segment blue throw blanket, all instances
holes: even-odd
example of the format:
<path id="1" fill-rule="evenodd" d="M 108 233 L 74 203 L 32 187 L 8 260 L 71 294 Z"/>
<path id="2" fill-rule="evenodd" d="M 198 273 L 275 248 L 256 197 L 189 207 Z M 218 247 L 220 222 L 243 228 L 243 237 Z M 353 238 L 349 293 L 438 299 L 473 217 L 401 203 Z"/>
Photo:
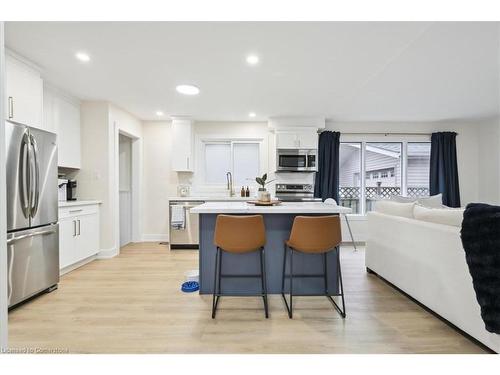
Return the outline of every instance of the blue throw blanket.
<path id="1" fill-rule="evenodd" d="M 473 282 L 473 286 L 476 293 L 477 300 L 481 309 L 481 316 L 485 324 L 486 330 L 490 332 L 500 334 L 500 207 L 484 204 L 473 203 L 468 205 L 465 210 L 461 233 L 462 242 L 466 255 L 466 259 Z"/>

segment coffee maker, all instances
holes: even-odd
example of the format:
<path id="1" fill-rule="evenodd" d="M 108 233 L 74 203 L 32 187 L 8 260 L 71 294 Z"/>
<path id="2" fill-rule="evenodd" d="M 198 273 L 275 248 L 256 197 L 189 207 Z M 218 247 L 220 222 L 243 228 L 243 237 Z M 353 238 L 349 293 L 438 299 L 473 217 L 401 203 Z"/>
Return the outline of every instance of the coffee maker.
<path id="1" fill-rule="evenodd" d="M 77 181 L 75 180 L 68 180 L 66 187 L 67 196 L 67 200 L 69 201 L 73 201 L 77 200 L 76 193 Z"/>

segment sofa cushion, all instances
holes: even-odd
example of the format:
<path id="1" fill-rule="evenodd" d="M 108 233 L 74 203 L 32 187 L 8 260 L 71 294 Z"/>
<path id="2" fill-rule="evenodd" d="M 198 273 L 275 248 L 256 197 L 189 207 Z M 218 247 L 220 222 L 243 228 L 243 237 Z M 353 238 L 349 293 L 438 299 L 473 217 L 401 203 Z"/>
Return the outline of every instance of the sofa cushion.
<path id="1" fill-rule="evenodd" d="M 444 207 L 442 203 L 442 193 L 435 195 L 427 197 L 414 198 L 410 197 L 406 197 L 399 195 L 394 195 L 389 198 L 392 201 L 403 203 L 408 203 L 415 202 L 420 204 L 426 207 L 436 208 L 440 208 Z"/>
<path id="2" fill-rule="evenodd" d="M 413 209 L 415 205 L 415 202 L 406 203 L 402 203 L 389 200 L 380 200 L 375 202 L 374 211 L 385 214 L 390 215 L 408 218 L 413 218 Z"/>
<path id="3" fill-rule="evenodd" d="M 419 204 L 415 204 L 413 211 L 413 215 L 415 219 L 423 221 L 447 225 L 461 227 L 462 222 L 463 218 L 464 208 L 430 208 Z"/>

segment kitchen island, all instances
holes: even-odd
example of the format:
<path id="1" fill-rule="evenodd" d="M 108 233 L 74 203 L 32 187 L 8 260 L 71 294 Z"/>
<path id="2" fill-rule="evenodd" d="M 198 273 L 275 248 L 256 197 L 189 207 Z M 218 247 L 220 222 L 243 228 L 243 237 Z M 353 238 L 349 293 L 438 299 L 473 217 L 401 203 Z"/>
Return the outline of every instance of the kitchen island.
<path id="1" fill-rule="evenodd" d="M 208 202 L 191 209 L 192 213 L 199 214 L 199 259 L 200 293 L 205 294 L 212 293 L 214 277 L 216 248 L 213 242 L 217 214 L 244 215 L 262 214 L 264 218 L 266 230 L 265 260 L 268 294 L 281 294 L 284 248 L 284 241 L 288 239 L 293 222 L 295 216 L 317 216 L 346 214 L 351 212 L 350 208 L 325 204 L 321 202 L 285 202 L 277 206 L 256 206 L 243 202 Z M 260 272 L 259 259 L 259 252 L 243 254 L 236 254 L 224 253 L 222 267 L 223 273 L 238 274 L 256 274 Z M 296 252 L 294 256 L 294 274 L 321 274 L 323 270 L 322 258 L 319 254 L 308 255 Z M 252 293 L 260 291 L 260 279 L 244 278 L 229 278 L 222 281 L 222 291 L 230 293 Z M 302 294 L 318 294 L 324 291 L 324 278 L 294 278 L 294 292 Z M 337 250 L 327 253 L 329 291 L 333 292 L 338 290 Z"/>

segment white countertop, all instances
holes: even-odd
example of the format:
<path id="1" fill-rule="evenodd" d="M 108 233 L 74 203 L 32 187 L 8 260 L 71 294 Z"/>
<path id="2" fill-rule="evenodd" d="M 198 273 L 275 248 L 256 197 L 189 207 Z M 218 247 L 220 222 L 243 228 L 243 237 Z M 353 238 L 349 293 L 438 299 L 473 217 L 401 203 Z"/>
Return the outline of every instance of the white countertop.
<path id="1" fill-rule="evenodd" d="M 340 213 L 345 214 L 351 213 L 351 209 L 345 207 L 326 204 L 319 202 L 284 202 L 276 206 L 256 206 L 243 202 L 208 202 L 190 209 L 190 212 L 202 214 L 213 213 L 219 213 L 238 214 L 242 213 L 249 214 L 257 214 L 261 213 L 270 214 L 309 214 L 313 213 L 332 214 Z"/>
<path id="2" fill-rule="evenodd" d="M 78 200 L 74 201 L 59 201 L 58 203 L 59 207 L 67 207 L 78 206 L 87 205 L 100 204 L 103 202 L 96 200 Z"/>
<path id="3" fill-rule="evenodd" d="M 200 201 L 219 202 L 230 201 L 228 202 L 234 201 L 238 202 L 239 201 L 246 201 L 251 200 L 256 198 L 252 196 L 250 197 L 242 197 L 238 195 L 239 196 L 228 197 L 230 196 L 194 196 L 180 197 L 176 196 L 168 197 L 169 201 Z"/>

